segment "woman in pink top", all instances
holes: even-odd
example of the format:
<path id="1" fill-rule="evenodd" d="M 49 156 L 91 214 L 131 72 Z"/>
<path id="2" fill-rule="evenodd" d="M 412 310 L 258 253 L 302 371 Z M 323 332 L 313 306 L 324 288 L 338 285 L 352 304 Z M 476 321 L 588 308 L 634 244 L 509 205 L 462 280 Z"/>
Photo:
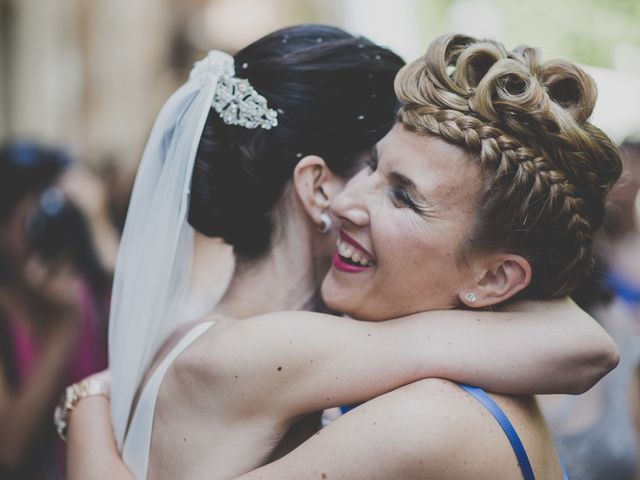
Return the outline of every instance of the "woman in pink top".
<path id="1" fill-rule="evenodd" d="M 25 142 L 10 145 L 0 150 L 0 477 L 25 479 L 60 478 L 63 474 L 63 452 L 49 421 L 51 409 L 66 382 L 77 380 L 106 366 L 106 312 L 109 280 L 96 258 L 86 223 L 78 208 L 71 204 L 54 184 L 69 161 L 58 152 Z"/>

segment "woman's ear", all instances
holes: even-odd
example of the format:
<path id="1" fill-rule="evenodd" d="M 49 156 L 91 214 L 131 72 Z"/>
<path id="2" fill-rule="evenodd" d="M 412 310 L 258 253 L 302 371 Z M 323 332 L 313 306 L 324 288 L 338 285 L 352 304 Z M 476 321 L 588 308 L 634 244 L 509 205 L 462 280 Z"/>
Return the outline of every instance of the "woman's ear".
<path id="1" fill-rule="evenodd" d="M 309 155 L 301 159 L 295 167 L 293 175 L 293 184 L 294 190 L 303 208 L 312 221 L 317 225 L 323 224 L 320 215 L 328 211 L 330 200 L 343 189 L 346 182 L 347 181 L 332 172 L 321 157 L 313 155 Z"/>
<path id="2" fill-rule="evenodd" d="M 531 267 L 528 261 L 522 256 L 513 254 L 498 254 L 473 261 L 471 269 L 475 274 L 476 281 L 458 293 L 460 301 L 469 307 L 478 308 L 496 305 L 506 301 L 527 287 L 531 281 Z"/>

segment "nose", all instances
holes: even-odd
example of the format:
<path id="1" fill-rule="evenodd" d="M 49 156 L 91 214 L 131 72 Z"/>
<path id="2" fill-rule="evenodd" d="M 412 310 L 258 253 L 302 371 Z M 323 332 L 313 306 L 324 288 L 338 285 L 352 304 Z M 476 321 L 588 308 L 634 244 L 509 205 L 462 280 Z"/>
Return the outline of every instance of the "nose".
<path id="1" fill-rule="evenodd" d="M 359 227 L 363 227 L 369 224 L 370 219 L 367 199 L 368 197 L 368 190 L 367 183 L 368 175 L 365 170 L 359 173 L 348 182 L 342 192 L 335 196 L 330 203 L 330 209 L 333 215 L 338 218 L 343 222 L 350 223 Z"/>

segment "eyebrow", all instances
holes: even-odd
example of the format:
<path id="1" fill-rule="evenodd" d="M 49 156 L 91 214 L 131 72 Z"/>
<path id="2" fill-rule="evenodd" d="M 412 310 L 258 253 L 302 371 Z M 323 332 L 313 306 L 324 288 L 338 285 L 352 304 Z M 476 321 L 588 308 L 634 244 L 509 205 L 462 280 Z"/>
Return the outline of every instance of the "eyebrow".
<path id="1" fill-rule="evenodd" d="M 423 198 L 423 196 L 413 181 L 406 176 L 401 173 L 394 171 L 392 171 L 387 174 L 393 181 L 412 191 L 415 194 Z"/>
<path id="2" fill-rule="evenodd" d="M 401 185 L 410 191 L 415 200 L 427 203 L 426 199 L 414 182 L 407 176 L 399 172 L 395 171 L 390 171 L 387 175 L 393 182 Z M 372 155 L 376 162 L 376 164 L 379 164 L 378 152 L 377 145 L 374 145 Z"/>

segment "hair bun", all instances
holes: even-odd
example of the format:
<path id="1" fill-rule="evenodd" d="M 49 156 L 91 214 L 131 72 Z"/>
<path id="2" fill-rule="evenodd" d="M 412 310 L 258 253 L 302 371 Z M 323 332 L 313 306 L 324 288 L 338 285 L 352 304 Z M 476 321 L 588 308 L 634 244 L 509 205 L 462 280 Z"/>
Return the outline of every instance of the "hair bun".
<path id="1" fill-rule="evenodd" d="M 551 100 L 563 107 L 579 124 L 587 121 L 593 112 L 597 96 L 597 90 L 594 80 L 585 71 L 574 64 L 565 60 L 550 60 L 543 65 L 541 73 L 541 80 L 545 87 Z"/>
<path id="2" fill-rule="evenodd" d="M 547 107 L 548 99 L 542 86 L 531 73 L 526 65 L 514 59 L 504 58 L 496 62 L 481 79 L 474 95 L 469 101 L 470 110 L 475 114 L 491 121 L 502 121 L 514 128 L 514 124 L 511 120 L 514 115 L 526 115 L 530 112 L 543 110 Z"/>
<path id="3" fill-rule="evenodd" d="M 487 41 L 488 42 L 475 43 L 470 45 L 460 54 L 455 67 L 455 75 L 456 83 L 467 90 L 468 94 L 472 94 L 489 71 L 495 64 L 506 57 L 507 53 L 501 46 L 495 44 Z"/>
<path id="4" fill-rule="evenodd" d="M 393 127 L 397 110 L 397 100 L 391 87 L 396 74 L 404 62 L 400 57 L 362 37 L 357 38 L 335 27 L 319 25 L 299 25 L 276 31 L 265 36 L 236 53 L 234 60 L 238 78 L 246 79 L 273 108 L 278 109 L 278 127 L 269 130 L 245 128 L 239 125 L 226 125 L 215 109 L 211 109 L 203 130 L 193 170 L 188 222 L 203 235 L 220 237 L 233 246 L 236 254 L 245 258 L 257 258 L 268 250 L 277 225 L 273 214 L 300 158 L 312 154 L 321 156 L 333 174 L 348 177 L 360 167 L 360 153 L 369 149 Z M 206 62 L 198 68 L 206 69 Z"/>

